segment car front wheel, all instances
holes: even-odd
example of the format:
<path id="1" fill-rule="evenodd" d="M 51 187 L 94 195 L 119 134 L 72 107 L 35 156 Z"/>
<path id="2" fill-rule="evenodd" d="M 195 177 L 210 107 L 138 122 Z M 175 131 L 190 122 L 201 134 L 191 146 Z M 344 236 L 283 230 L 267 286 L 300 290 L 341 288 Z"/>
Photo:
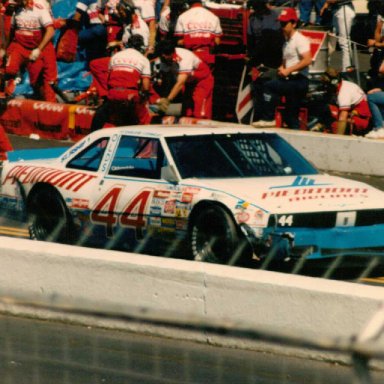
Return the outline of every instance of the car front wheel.
<path id="1" fill-rule="evenodd" d="M 192 222 L 190 233 L 190 244 L 192 256 L 194 260 L 214 263 L 227 264 L 232 260 L 238 248 L 239 242 L 239 237 L 237 231 L 236 225 L 230 214 L 223 208 L 219 206 L 208 206 L 200 210 L 195 216 Z"/>
<path id="2" fill-rule="evenodd" d="M 69 211 L 59 193 L 54 188 L 47 186 L 43 186 L 32 192 L 28 199 L 28 219 L 30 235 L 31 239 L 53 241 L 64 243 L 71 243 L 73 240 L 73 226 Z"/>

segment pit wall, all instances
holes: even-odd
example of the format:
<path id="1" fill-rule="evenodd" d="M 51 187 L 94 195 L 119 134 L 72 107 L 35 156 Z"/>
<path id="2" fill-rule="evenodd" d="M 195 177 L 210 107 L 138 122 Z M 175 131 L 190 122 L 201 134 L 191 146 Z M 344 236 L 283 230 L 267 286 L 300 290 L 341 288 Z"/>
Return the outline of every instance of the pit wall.
<path id="1" fill-rule="evenodd" d="M 296 131 L 285 129 L 272 129 L 283 137 L 309 160 L 317 167 L 324 170 L 376 176 L 384 176 L 384 140 L 373 139 L 367 139 L 363 137 L 345 136 L 334 134 L 326 134 L 303 131 Z"/>
<path id="2" fill-rule="evenodd" d="M 236 324 L 246 324 L 251 327 L 261 328 L 266 327 L 280 332 L 286 331 L 298 336 L 311 336 L 316 340 L 322 337 L 337 338 L 349 338 L 359 333 L 370 318 L 379 309 L 383 299 L 383 289 L 378 287 L 257 270 L 239 268 L 182 260 L 169 259 L 112 251 L 99 250 L 19 239 L 1 237 L 0 263 L 2 270 L 0 277 L 0 312 L 17 315 L 24 314 L 16 304 L 19 300 L 28 302 L 32 299 L 34 303 L 48 307 L 59 303 L 68 309 L 81 310 L 96 305 L 107 313 L 116 313 L 116 309 L 125 313 L 130 308 L 144 308 L 148 311 L 170 313 L 177 318 L 226 319 L 236 328 Z M 38 307 L 27 310 L 29 316 L 40 318 L 46 317 Z M 168 327 L 150 332 L 174 338 L 176 332 L 170 332 Z M 206 341 L 206 332 L 200 331 L 187 338 Z M 210 343 L 227 344 L 231 342 L 220 340 L 219 336 L 210 336 Z M 138 322 L 133 331 L 148 331 L 148 327 Z M 86 319 L 85 324 L 92 325 L 95 320 Z M 237 348 L 240 342 L 235 342 Z"/>

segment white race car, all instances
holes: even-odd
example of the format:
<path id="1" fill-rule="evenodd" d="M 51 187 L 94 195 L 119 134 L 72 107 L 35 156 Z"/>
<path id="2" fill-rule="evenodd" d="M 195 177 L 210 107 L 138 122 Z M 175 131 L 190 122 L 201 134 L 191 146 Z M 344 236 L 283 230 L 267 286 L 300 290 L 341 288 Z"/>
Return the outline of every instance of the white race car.
<path id="1" fill-rule="evenodd" d="M 35 239 L 130 250 L 170 254 L 170 249 L 178 244 L 184 246 L 184 252 L 177 255 L 197 260 L 240 265 L 267 257 L 276 259 L 297 258 L 316 259 L 331 258 L 342 253 L 350 256 L 380 252 L 384 249 L 384 193 L 366 184 L 321 173 L 276 133 L 258 130 L 240 125 L 222 123 L 216 126 L 136 126 L 105 129 L 93 133 L 54 157 L 52 150 L 47 153 L 37 150 L 15 153 L 12 157 L 23 156 L 23 160 L 4 162 L 1 177 L 1 205 L 12 214 L 22 214 L 29 222 L 31 237 Z"/>

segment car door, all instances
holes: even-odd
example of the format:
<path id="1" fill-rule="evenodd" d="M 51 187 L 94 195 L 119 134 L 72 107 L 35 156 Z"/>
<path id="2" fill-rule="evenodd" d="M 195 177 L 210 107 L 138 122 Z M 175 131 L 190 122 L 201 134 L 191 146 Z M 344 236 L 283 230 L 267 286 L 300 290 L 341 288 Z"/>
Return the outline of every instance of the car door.
<path id="1" fill-rule="evenodd" d="M 161 180 L 161 168 L 165 161 L 160 141 L 156 138 L 122 135 L 117 143 L 105 172 L 104 179 L 100 184 L 94 198 L 90 218 L 93 226 L 98 228 L 98 234 L 110 240 L 110 247 L 115 248 L 124 242 L 124 247 L 133 248 L 141 240 L 145 240 L 151 226 L 157 220 L 150 217 L 154 215 L 153 201 L 159 190 L 167 190 L 171 185 Z"/>

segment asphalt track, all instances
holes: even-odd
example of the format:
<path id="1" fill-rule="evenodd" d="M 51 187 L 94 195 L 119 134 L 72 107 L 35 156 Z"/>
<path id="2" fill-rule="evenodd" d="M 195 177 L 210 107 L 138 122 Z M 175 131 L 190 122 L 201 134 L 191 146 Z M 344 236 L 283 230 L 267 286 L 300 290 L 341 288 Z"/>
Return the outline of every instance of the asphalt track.
<path id="1" fill-rule="evenodd" d="M 356 383 L 353 367 L 326 362 L 312 361 L 266 353 L 217 347 L 210 345 L 134 334 L 73 325 L 19 318 L 0 316 L 0 375 L 2 384 L 167 384 L 294 384 L 347 384 Z M 383 384 L 384 372 L 372 372 L 372 384 Z"/>

